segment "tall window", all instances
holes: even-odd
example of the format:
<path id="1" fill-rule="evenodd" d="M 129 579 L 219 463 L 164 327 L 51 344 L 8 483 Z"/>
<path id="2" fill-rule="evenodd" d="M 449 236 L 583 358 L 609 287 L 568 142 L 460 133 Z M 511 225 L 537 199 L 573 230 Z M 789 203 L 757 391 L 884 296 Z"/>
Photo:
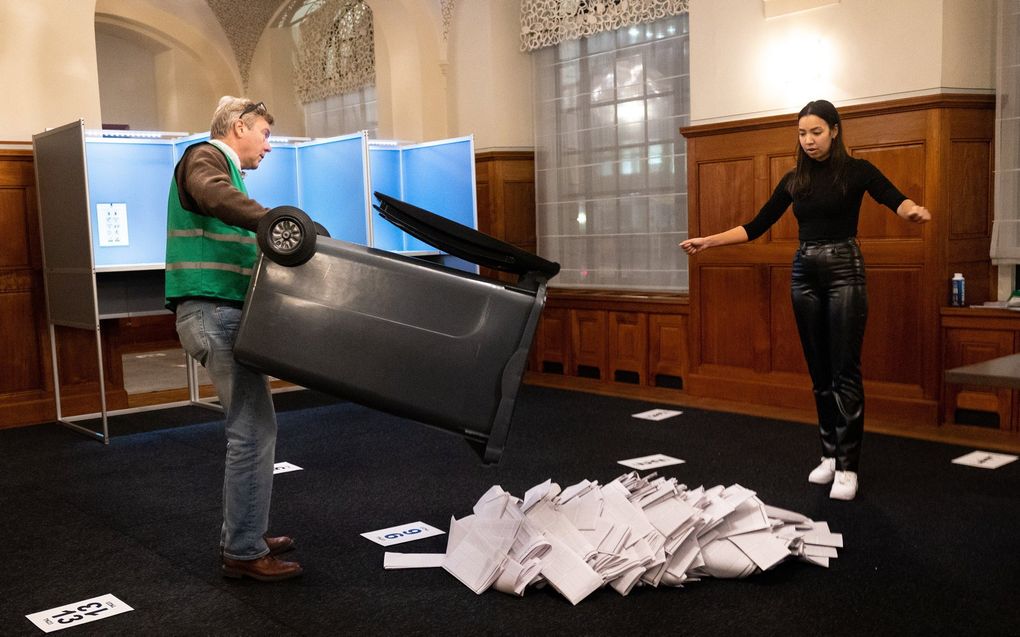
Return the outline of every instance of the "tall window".
<path id="1" fill-rule="evenodd" d="M 998 265 L 1020 265 L 1020 0 L 999 0 L 999 12 L 997 42 L 997 97 L 996 124 L 995 213 L 991 251 L 992 261 Z M 1013 288 L 1020 287 L 1020 281 L 1014 281 Z"/>
<path id="2" fill-rule="evenodd" d="M 687 257 L 677 245 L 687 234 L 686 145 L 678 130 L 689 122 L 689 45 L 687 13 L 650 23 L 627 27 L 533 51 L 536 86 L 536 180 L 539 253 L 562 264 L 562 271 L 552 284 L 563 287 L 679 291 L 688 289 Z"/>

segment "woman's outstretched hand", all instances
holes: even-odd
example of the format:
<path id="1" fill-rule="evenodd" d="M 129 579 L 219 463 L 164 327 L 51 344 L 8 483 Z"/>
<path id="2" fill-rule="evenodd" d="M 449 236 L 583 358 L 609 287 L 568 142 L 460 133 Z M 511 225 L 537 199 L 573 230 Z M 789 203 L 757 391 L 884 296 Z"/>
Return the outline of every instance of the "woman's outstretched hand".
<path id="1" fill-rule="evenodd" d="M 931 220 L 931 214 L 926 208 L 918 205 L 915 205 L 905 213 L 904 218 L 909 221 L 916 223 L 925 223 Z"/>
<path id="2" fill-rule="evenodd" d="M 700 237 L 687 239 L 678 245 L 689 255 L 692 255 L 709 247 L 706 238 Z"/>

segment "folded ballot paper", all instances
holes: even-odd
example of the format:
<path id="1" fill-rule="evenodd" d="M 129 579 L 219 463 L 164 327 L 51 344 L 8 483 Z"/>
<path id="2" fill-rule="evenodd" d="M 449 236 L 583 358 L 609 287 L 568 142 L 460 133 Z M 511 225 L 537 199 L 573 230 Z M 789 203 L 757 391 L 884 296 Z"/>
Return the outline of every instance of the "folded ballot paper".
<path id="1" fill-rule="evenodd" d="M 842 534 L 831 532 L 826 522 L 815 522 L 800 514 L 764 504 L 753 491 L 739 485 L 689 488 L 673 479 L 629 472 L 604 485 L 586 480 L 563 489 L 549 479 L 527 491 L 522 500 L 493 485 L 476 503 L 470 516 L 452 518 L 446 554 L 385 554 L 384 568 L 419 568 L 439 565 L 479 595 L 490 588 L 521 597 L 529 586 L 549 585 L 574 605 L 605 585 L 625 596 L 637 585 L 678 587 L 705 577 L 740 578 L 768 570 L 789 559 L 800 559 L 826 568 L 843 544 Z"/>

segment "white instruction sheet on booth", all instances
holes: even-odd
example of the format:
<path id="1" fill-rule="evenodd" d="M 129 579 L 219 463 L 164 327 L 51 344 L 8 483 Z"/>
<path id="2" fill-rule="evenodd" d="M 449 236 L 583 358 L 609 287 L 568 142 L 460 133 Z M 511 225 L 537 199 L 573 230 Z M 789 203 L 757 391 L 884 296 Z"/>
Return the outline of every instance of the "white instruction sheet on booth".
<path id="1" fill-rule="evenodd" d="M 99 243 L 100 247 L 129 246 L 127 203 L 97 203 L 97 215 L 99 235 Z"/>

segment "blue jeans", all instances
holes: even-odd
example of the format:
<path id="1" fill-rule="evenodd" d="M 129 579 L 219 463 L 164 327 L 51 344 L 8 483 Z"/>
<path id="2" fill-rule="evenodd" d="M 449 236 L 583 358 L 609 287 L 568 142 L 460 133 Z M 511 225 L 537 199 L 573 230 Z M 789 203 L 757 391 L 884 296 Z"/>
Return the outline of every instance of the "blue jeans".
<path id="1" fill-rule="evenodd" d="M 205 300 L 185 300 L 177 306 L 176 328 L 185 351 L 204 366 L 215 386 L 226 414 L 225 429 L 227 444 L 223 492 L 223 522 L 221 534 L 221 548 L 225 557 L 241 560 L 257 559 L 270 552 L 264 538 L 267 531 L 274 471 L 277 424 L 268 378 L 238 363 L 233 356 L 233 348 L 242 312 L 238 307 Z"/>

